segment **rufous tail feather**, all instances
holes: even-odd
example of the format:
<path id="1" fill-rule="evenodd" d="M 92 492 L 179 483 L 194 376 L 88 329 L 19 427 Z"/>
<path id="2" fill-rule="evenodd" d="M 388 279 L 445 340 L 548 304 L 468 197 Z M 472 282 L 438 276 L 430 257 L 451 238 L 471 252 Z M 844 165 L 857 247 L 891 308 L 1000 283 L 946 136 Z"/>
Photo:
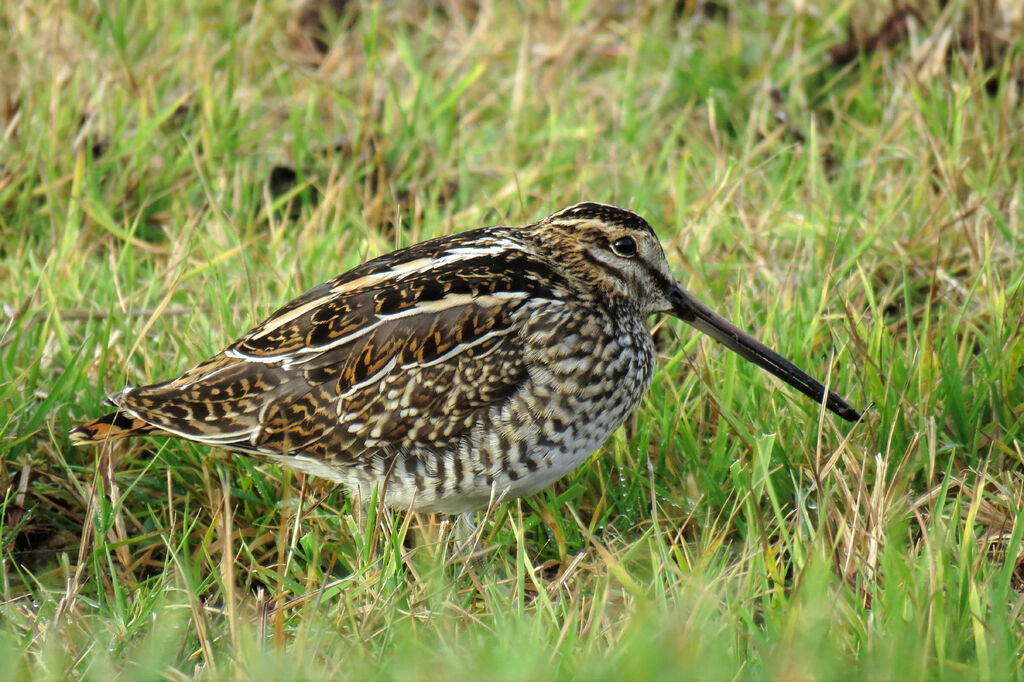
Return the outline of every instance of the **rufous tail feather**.
<path id="1" fill-rule="evenodd" d="M 73 445 L 85 445 L 120 439 L 160 431 L 155 427 L 142 420 L 121 412 L 113 412 L 75 428 L 69 434 L 70 440 Z"/>

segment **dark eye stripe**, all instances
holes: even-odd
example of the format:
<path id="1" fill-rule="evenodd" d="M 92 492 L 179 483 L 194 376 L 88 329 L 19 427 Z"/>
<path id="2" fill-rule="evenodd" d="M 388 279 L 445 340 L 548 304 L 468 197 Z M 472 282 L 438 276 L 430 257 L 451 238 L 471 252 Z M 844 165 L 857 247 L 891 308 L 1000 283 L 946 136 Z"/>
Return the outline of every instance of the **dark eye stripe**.
<path id="1" fill-rule="evenodd" d="M 607 263 L 593 255 L 587 248 L 580 252 L 582 257 L 589 263 L 594 266 L 601 269 L 613 278 L 617 280 L 626 280 L 627 275 L 612 264 Z"/>

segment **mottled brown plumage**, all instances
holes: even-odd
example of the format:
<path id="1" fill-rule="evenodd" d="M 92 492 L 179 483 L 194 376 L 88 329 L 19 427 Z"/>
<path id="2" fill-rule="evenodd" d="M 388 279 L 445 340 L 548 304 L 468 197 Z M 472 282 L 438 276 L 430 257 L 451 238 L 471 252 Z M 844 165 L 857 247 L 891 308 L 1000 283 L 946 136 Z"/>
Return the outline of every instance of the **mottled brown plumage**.
<path id="1" fill-rule="evenodd" d="M 484 506 L 493 498 L 531 495 L 567 473 L 588 457 L 633 411 L 651 382 L 655 356 L 645 318 L 654 313 L 671 312 L 799 389 L 847 420 L 859 419 L 859 413 L 816 381 L 699 303 L 674 280 L 653 229 L 633 211 L 583 202 L 524 228 L 491 227 L 433 240 L 381 256 L 302 294 L 215 356 L 168 382 L 123 390 L 108 398 L 119 410 L 73 430 L 72 441 L 78 445 L 141 434 L 170 435 L 248 453 L 349 485 L 366 498 L 379 485 L 389 505 L 426 511 L 461 512 Z"/>

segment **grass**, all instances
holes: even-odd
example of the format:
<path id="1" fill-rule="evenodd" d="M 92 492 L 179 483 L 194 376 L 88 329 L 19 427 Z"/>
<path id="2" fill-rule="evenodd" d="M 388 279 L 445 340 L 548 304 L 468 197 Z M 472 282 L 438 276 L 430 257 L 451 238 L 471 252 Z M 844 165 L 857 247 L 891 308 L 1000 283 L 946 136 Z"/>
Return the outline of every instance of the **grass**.
<path id="1" fill-rule="evenodd" d="M 501 3 L 353 4 L 316 27 L 291 3 L 67 3 L 41 0 L 4 5 L 0 112 L 0 488 L 3 589 L 0 678 L 572 678 L 1020 679 L 1024 637 L 1022 425 L 1024 418 L 1023 136 L 1020 128 L 1024 54 L 1013 3 L 922 2 L 888 40 L 872 39 L 887 11 L 851 3 L 680 3 L 680 8 L 571 1 L 529 11 Z M 289 298 L 369 257 L 432 236 L 485 224 L 530 222 L 583 198 L 629 205 L 652 221 L 686 287 L 869 411 L 853 428 L 676 322 L 658 322 L 660 369 L 637 415 L 582 468 L 535 498 L 503 504 L 481 522 L 482 559 L 468 565 L 450 556 L 445 519 L 377 511 L 316 480 L 188 443 L 153 438 L 101 451 L 69 447 L 68 428 L 100 413 L 105 392 L 169 377 L 214 352 Z M 829 57 L 851 35 L 871 47 L 847 62 Z"/>

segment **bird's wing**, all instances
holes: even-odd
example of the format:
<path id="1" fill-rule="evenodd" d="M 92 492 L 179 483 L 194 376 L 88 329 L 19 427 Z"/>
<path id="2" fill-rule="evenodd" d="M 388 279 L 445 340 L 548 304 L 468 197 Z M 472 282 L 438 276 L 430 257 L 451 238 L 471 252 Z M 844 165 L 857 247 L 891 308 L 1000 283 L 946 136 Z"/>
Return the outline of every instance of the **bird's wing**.
<path id="1" fill-rule="evenodd" d="M 123 411 L 165 432 L 188 439 L 244 450 L 278 454 L 300 453 L 330 461 L 357 457 L 376 450 L 439 450 L 460 440 L 482 412 L 510 398 L 528 379 L 522 338 L 517 332 L 517 317 L 542 300 L 556 302 L 565 291 L 551 267 L 501 239 L 483 240 L 468 233 L 461 239 L 429 242 L 371 261 L 298 297 L 216 356 L 169 382 L 127 390 L 111 398 Z"/>

